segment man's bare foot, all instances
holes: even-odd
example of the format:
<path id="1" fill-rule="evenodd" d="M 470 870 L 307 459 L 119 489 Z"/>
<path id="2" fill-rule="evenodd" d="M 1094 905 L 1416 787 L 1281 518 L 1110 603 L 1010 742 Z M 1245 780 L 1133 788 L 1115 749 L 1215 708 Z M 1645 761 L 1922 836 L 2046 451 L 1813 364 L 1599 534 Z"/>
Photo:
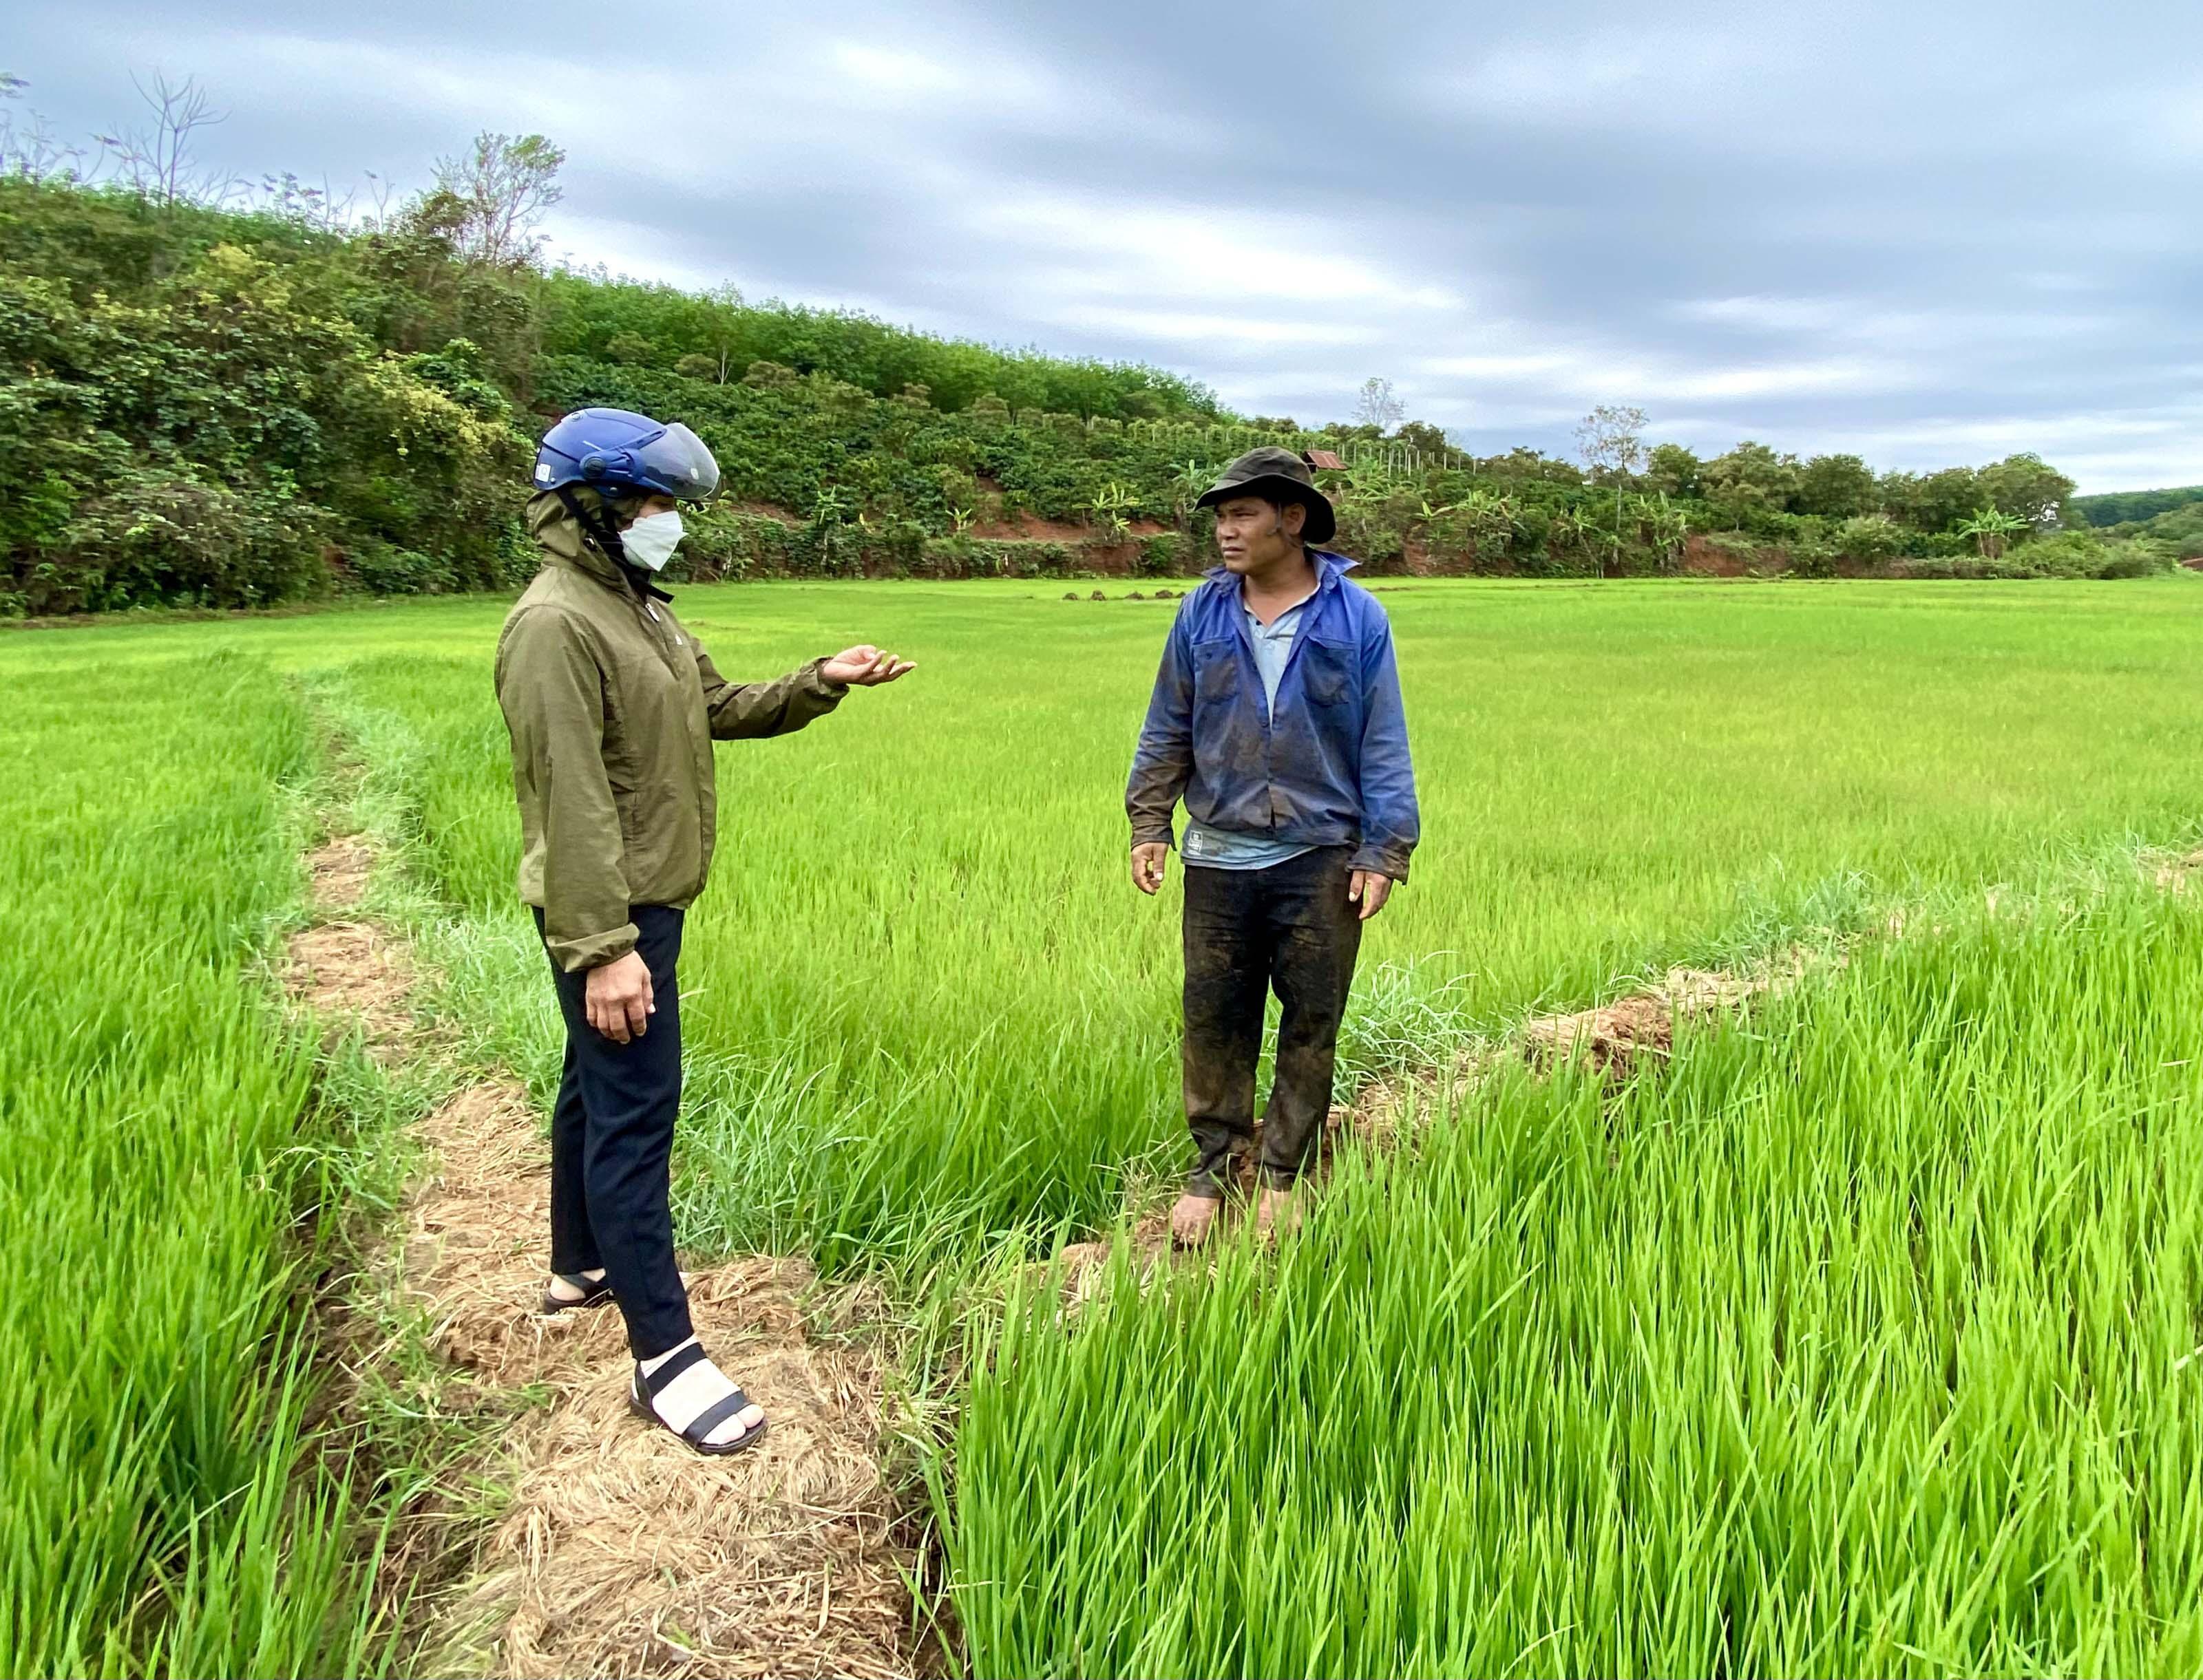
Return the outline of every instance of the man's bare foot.
<path id="1" fill-rule="evenodd" d="M 1289 1188 L 1265 1187 L 1261 1192 L 1255 1213 L 1255 1230 L 1259 1240 L 1268 1241 L 1296 1230 L 1300 1223 L 1301 1208 L 1295 1191 Z"/>
<path id="2" fill-rule="evenodd" d="M 1173 1245 L 1184 1248 L 1196 1248 L 1205 1245 L 1212 1235 L 1221 1205 L 1220 1199 L 1183 1194 L 1172 1209 L 1170 1225 Z"/>

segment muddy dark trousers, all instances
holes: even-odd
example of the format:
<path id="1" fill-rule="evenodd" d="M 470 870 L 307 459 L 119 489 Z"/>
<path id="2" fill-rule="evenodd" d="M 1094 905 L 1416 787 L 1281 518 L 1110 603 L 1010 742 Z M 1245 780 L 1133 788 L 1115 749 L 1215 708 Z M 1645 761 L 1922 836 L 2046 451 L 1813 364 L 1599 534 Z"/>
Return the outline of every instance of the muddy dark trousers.
<path id="1" fill-rule="evenodd" d="M 567 1033 L 564 1069 L 552 1117 L 551 1187 L 552 1270 L 570 1276 L 603 1268 L 626 1321 L 632 1353 L 646 1359 L 678 1346 L 693 1334 L 687 1296 L 676 1264 L 670 1200 L 670 1158 L 682 1087 L 681 1037 L 676 968 L 682 934 L 682 911 L 662 906 L 636 905 L 629 913 L 639 933 L 636 949 L 649 970 L 656 1004 L 646 1035 L 623 1046 L 599 1033 L 586 1019 L 587 971 L 552 972 Z"/>
<path id="2" fill-rule="evenodd" d="M 1274 987 L 1282 1008 L 1273 1085 L 1265 1116 L 1259 1168 L 1264 1183 L 1287 1187 L 1316 1156 L 1331 1104 L 1337 1039 L 1353 976 L 1361 932 L 1357 907 L 1348 899 L 1352 847 L 1320 848 L 1265 869 L 1236 871 L 1191 865 L 1184 869 L 1184 1094 L 1196 1159 L 1186 1188 L 1198 1196 L 1220 1196 L 1234 1170 L 1233 1158 L 1251 1147 L 1256 1078 L 1268 993 Z"/>

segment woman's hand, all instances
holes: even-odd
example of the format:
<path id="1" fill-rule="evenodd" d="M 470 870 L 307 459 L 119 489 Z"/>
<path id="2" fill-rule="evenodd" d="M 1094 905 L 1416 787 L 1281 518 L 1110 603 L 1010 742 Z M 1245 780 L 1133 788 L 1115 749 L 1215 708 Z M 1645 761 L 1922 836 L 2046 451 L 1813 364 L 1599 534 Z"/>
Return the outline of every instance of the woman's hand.
<path id="1" fill-rule="evenodd" d="M 647 1035 L 648 1016 L 654 1011 L 654 992 L 647 965 L 637 952 L 631 951 L 619 958 L 587 971 L 584 1011 L 590 1025 L 602 1035 L 622 1045 Z"/>
<path id="2" fill-rule="evenodd" d="M 859 645 L 846 650 L 823 663 L 820 672 L 829 681 L 853 687 L 873 687 L 896 681 L 914 669 L 914 663 L 903 661 L 871 645 Z"/>

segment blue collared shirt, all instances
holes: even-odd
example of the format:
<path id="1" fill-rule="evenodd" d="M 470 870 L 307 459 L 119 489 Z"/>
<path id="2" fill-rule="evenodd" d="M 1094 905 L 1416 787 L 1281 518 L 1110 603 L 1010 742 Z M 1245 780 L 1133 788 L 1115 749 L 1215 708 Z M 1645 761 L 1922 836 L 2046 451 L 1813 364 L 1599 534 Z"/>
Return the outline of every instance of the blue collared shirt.
<path id="1" fill-rule="evenodd" d="M 1242 834 L 1190 821 L 1179 842 L 1187 864 L 1243 871 L 1266 869 L 1301 856 L 1313 848 L 1307 845 L 1267 834 Z M 1264 626 L 1244 604 L 1243 586 L 1240 596 L 1251 649 L 1264 691 L 1266 714 L 1274 725 L 1277 696 L 1285 668 L 1308 601 L 1298 602 Z"/>
<path id="2" fill-rule="evenodd" d="M 1404 880 L 1420 827 L 1389 622 L 1376 598 L 1344 577 L 1352 561 L 1317 551 L 1318 591 L 1304 606 L 1273 693 L 1268 692 L 1248 627 L 1238 580 L 1220 567 L 1183 602 L 1166 642 L 1132 768 L 1126 799 L 1134 843 L 1174 840 L 1174 811 L 1181 799 L 1194 824 L 1304 846 L 1353 846 L 1352 866 Z"/>

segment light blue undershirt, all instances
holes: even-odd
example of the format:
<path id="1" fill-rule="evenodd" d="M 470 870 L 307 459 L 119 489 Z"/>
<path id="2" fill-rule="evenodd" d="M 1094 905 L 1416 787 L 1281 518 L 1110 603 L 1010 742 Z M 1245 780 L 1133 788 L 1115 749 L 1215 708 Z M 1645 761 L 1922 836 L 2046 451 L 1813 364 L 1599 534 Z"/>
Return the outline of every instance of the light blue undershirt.
<path id="1" fill-rule="evenodd" d="M 1237 870 L 1262 869 L 1291 859 L 1314 849 L 1312 846 L 1249 833 L 1214 828 L 1190 821 L 1180 845 L 1186 865 Z M 1266 712 L 1273 719 L 1279 687 L 1304 611 L 1314 598 L 1298 603 L 1264 627 L 1245 606 L 1243 595 L 1242 608 L 1265 695 Z"/>

